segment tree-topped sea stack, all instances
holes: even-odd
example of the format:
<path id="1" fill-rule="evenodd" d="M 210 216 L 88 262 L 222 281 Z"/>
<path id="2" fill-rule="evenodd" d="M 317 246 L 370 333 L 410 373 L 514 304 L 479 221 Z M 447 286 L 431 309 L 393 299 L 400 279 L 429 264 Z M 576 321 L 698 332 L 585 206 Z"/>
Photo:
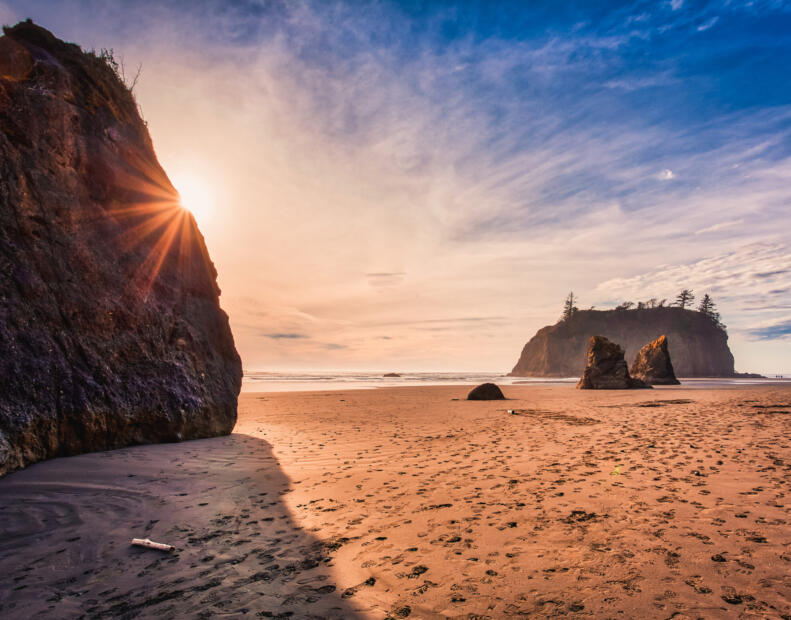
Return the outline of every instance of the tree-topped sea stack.
<path id="1" fill-rule="evenodd" d="M 0 352 L 0 475 L 44 458 L 136 444 L 229 434 L 235 424 L 242 369 L 226 315 L 220 308 L 216 273 L 193 217 L 178 204 L 178 196 L 156 158 L 151 140 L 129 89 L 116 74 L 111 57 L 84 52 L 28 21 L 4 30 L 0 43 Z"/>
<path id="2" fill-rule="evenodd" d="M 653 307 L 647 306 L 630 307 L 625 304 L 615 309 L 607 310 L 574 310 L 554 325 L 543 327 L 526 343 L 516 364 L 511 372 L 511 376 L 558 377 L 579 376 L 583 368 L 586 352 L 590 338 L 595 335 L 602 335 L 624 347 L 626 357 L 632 360 L 643 345 L 665 334 L 672 344 L 673 364 L 677 375 L 681 377 L 730 377 L 735 375 L 733 356 L 728 346 L 728 334 L 715 315 L 680 307 L 661 306 Z"/>
<path id="3" fill-rule="evenodd" d="M 657 339 L 643 346 L 638 353 L 630 370 L 631 376 L 650 385 L 676 385 L 680 384 L 675 375 L 668 348 L 667 336 L 663 335 Z"/>
<path id="4" fill-rule="evenodd" d="M 582 376 L 577 385 L 578 389 L 622 389 L 645 388 L 651 387 L 640 380 L 631 377 L 624 356 L 624 350 L 618 345 L 601 336 L 595 336 L 590 339 L 587 357 L 587 363 Z"/>

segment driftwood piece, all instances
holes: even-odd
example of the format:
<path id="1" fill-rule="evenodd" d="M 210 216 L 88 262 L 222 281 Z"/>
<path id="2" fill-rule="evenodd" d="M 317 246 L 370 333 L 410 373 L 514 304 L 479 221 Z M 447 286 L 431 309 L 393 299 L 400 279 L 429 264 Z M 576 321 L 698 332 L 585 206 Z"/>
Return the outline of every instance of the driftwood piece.
<path id="1" fill-rule="evenodd" d="M 144 539 L 134 538 L 131 542 L 132 545 L 145 547 L 162 551 L 171 552 L 175 550 L 174 546 L 163 543 L 154 542 L 149 539 Z"/>

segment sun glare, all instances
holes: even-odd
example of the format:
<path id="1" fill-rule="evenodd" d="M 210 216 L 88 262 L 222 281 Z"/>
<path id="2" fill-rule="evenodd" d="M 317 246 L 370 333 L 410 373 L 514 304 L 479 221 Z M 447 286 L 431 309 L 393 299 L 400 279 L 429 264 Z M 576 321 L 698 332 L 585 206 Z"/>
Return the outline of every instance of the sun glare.
<path id="1" fill-rule="evenodd" d="M 213 199 L 209 190 L 205 182 L 195 175 L 184 174 L 186 175 L 177 175 L 172 178 L 173 185 L 179 193 L 181 206 L 191 212 L 200 226 L 204 226 L 211 217 L 213 204 Z"/>

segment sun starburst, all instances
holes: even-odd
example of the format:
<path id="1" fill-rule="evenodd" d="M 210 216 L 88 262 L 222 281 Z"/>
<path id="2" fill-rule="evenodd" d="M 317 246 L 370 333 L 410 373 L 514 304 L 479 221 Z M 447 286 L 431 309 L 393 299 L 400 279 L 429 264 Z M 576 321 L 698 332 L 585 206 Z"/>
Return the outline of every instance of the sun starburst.
<path id="1" fill-rule="evenodd" d="M 133 165 L 125 170 L 113 170 L 114 194 L 117 198 L 112 208 L 108 210 L 108 216 L 117 222 L 120 233 L 119 242 L 120 248 L 126 253 L 136 253 L 140 255 L 139 263 L 130 281 L 130 291 L 134 299 L 146 302 L 163 271 L 178 272 L 178 277 L 167 282 L 179 282 L 182 288 L 209 287 L 214 290 L 213 270 L 193 213 L 183 205 L 182 198 L 159 166 L 131 156 L 126 160 Z"/>

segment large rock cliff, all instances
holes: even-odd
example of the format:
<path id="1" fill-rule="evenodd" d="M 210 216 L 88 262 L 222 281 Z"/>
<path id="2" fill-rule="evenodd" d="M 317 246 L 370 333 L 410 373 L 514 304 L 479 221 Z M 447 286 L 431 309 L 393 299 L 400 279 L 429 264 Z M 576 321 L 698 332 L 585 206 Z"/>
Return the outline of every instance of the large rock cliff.
<path id="1" fill-rule="evenodd" d="M 112 58 L 84 52 L 28 21 L 6 29 L 0 40 L 0 475 L 45 458 L 143 443 L 168 441 L 228 434 L 235 424 L 242 369 L 226 315 L 220 308 L 216 274 L 193 217 L 178 204 L 178 196 L 156 158 L 150 138 L 132 95 L 114 71 Z"/>
<path id="2" fill-rule="evenodd" d="M 676 375 L 682 377 L 726 377 L 734 375 L 734 360 L 727 343 L 727 332 L 708 316 L 699 312 L 675 307 L 661 307 L 630 310 L 584 310 L 575 312 L 570 318 L 540 329 L 526 344 L 510 376 L 540 376 L 571 377 L 581 375 L 586 363 L 586 352 L 589 340 L 593 335 L 601 335 L 624 346 L 627 361 L 632 361 L 641 347 L 665 334 L 667 337 Z"/>

